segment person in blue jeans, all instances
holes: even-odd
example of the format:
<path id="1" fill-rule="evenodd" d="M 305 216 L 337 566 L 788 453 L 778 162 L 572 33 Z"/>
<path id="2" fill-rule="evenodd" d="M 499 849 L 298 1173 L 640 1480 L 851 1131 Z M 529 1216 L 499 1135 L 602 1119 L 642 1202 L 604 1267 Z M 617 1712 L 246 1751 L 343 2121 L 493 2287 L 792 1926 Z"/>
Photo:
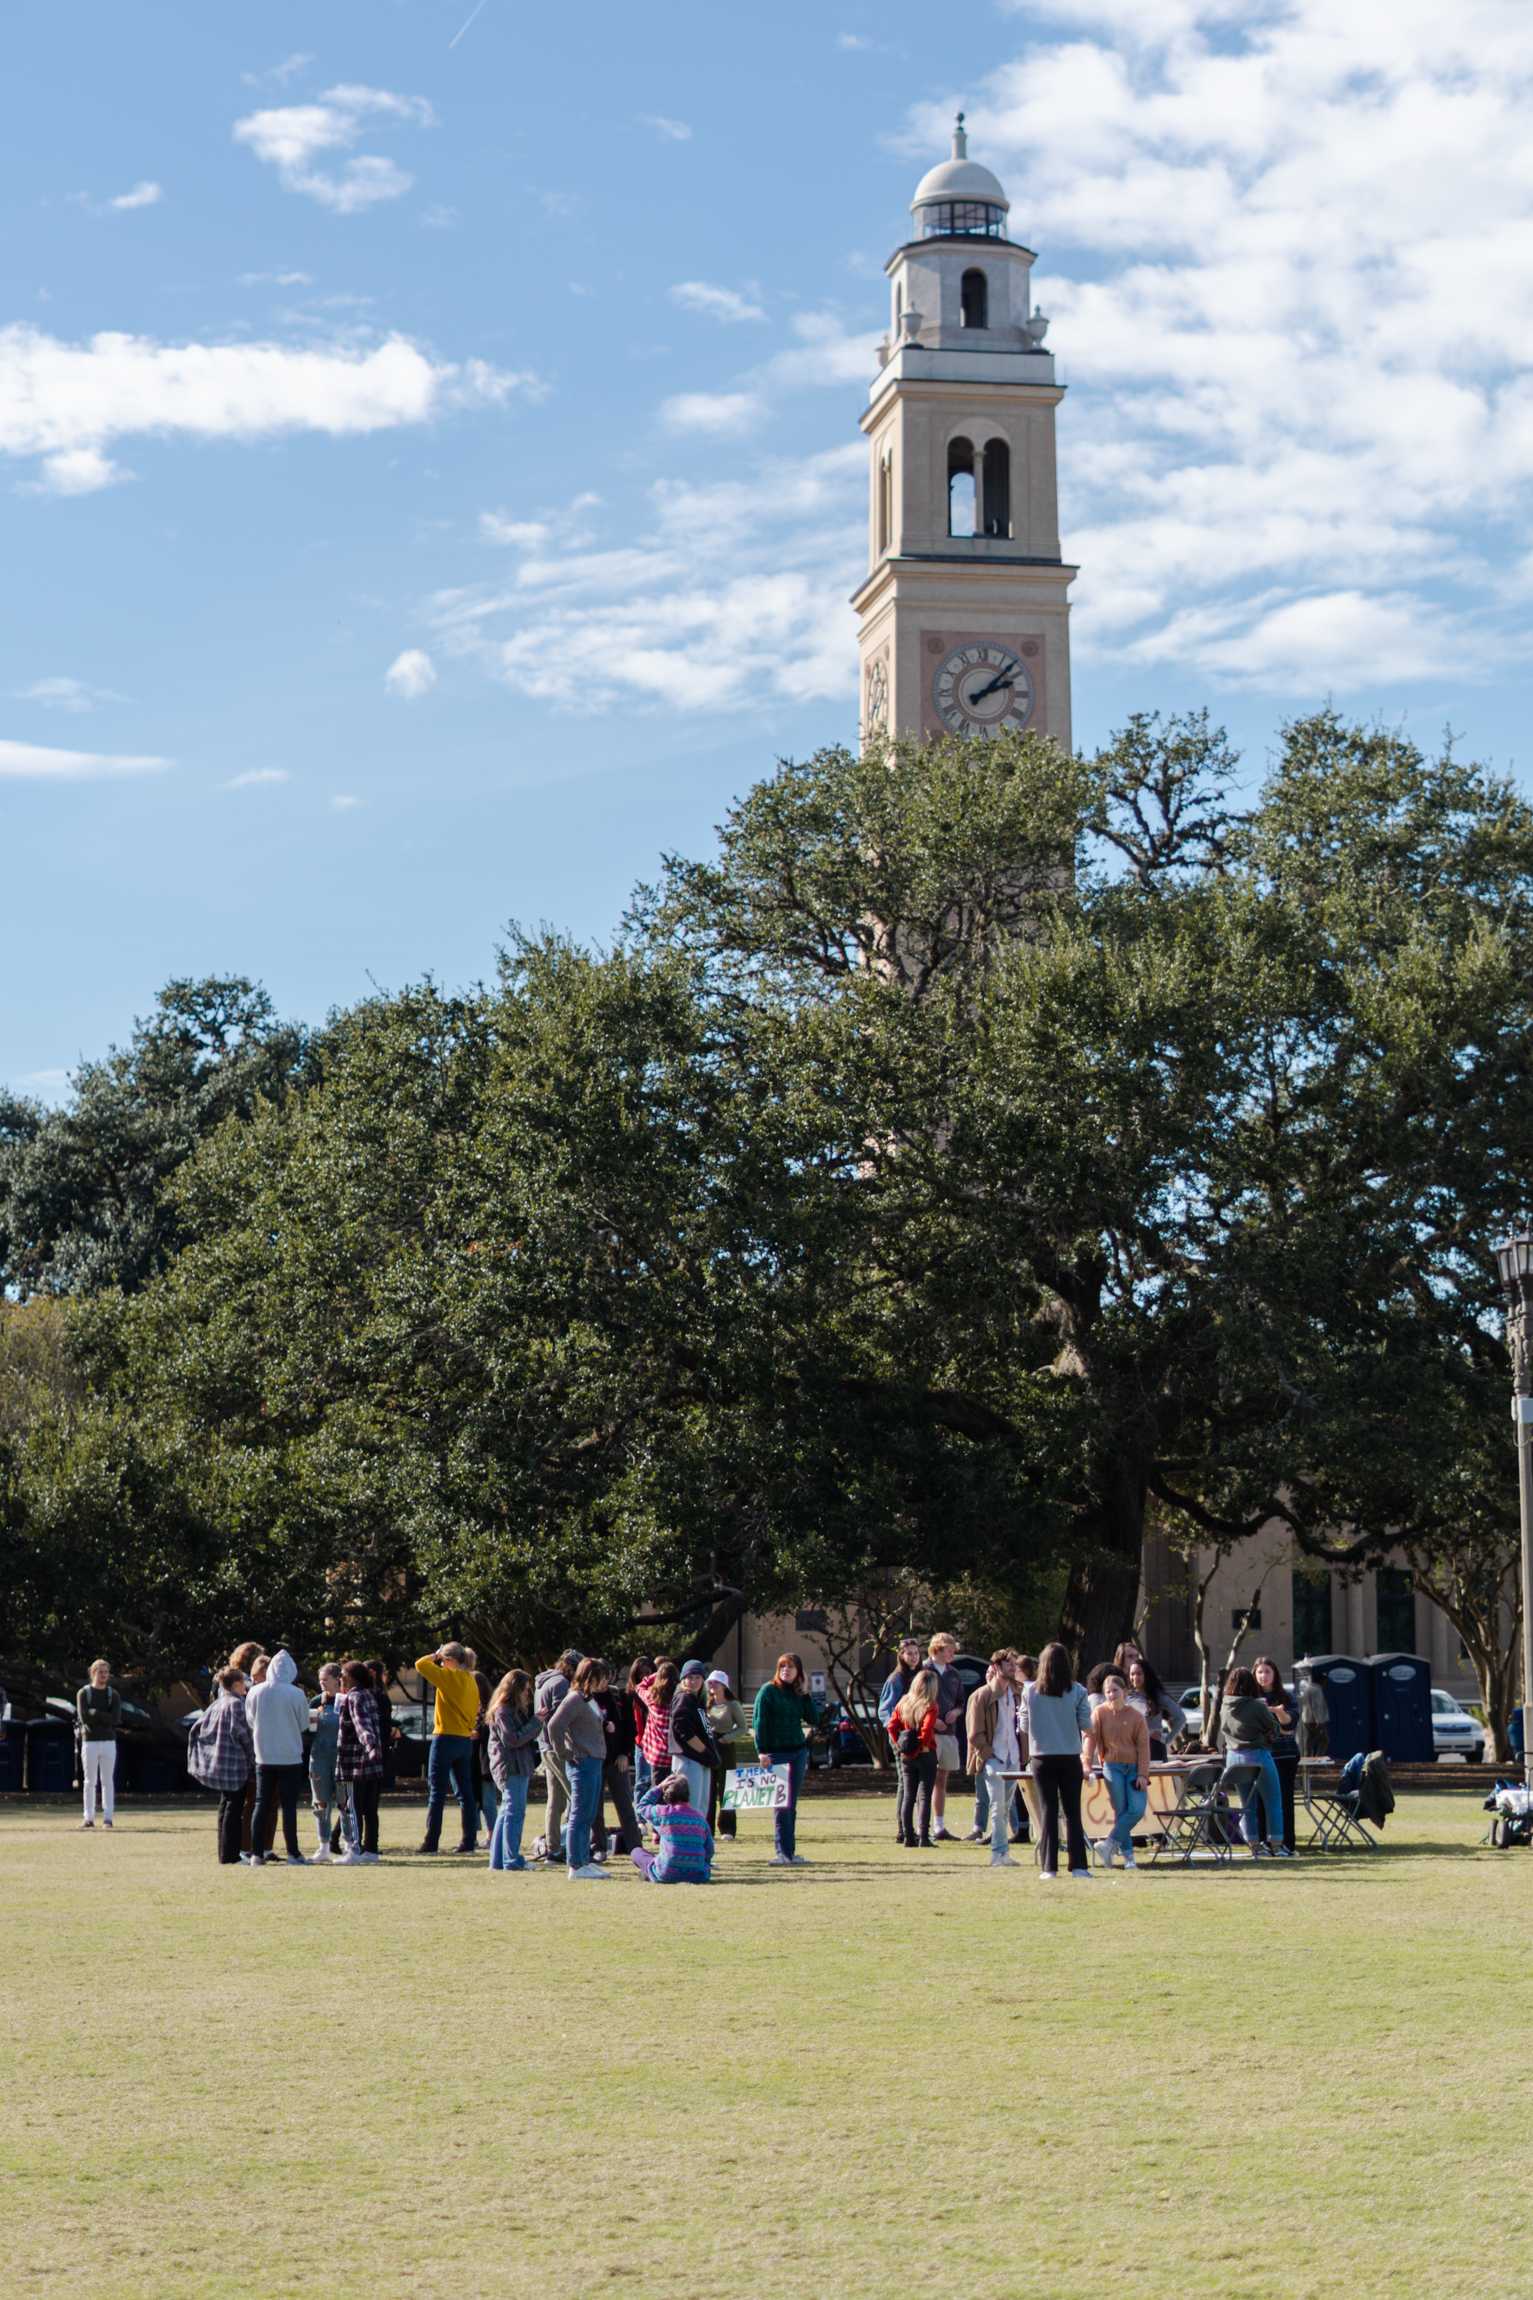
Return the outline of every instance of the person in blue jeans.
<path id="1" fill-rule="evenodd" d="M 487 1712 L 489 1765 L 500 1799 L 490 1838 L 489 1867 L 507 1871 L 525 1870 L 528 1865 L 521 1848 L 531 1777 L 537 1765 L 540 1724 L 535 1714 L 533 1681 L 526 1671 L 515 1669 L 505 1674 L 492 1695 Z"/>
<path id="2" fill-rule="evenodd" d="M 1224 1780 L 1240 1794 L 1242 1809 L 1242 1836 L 1255 1857 L 1293 1858 L 1284 1840 L 1281 1788 L 1272 1750 L 1281 1730 L 1268 1704 L 1260 1698 L 1255 1675 L 1249 1668 L 1235 1668 L 1227 1678 L 1219 1717 L 1218 1744 L 1224 1755 Z M 1265 1838 L 1258 1812 L 1259 1804 L 1265 1816 Z"/>
<path id="3" fill-rule="evenodd" d="M 1100 1763 L 1116 1816 L 1111 1834 L 1094 1847 L 1103 1866 L 1111 1868 L 1120 1856 L 1126 1869 L 1136 1867 L 1132 1833 L 1146 1811 L 1151 1759 L 1147 1720 L 1140 1710 L 1130 1704 L 1125 1676 L 1113 1670 L 1103 1679 L 1102 1698 L 1094 1712 L 1084 1746 L 1085 1764 Z"/>
<path id="4" fill-rule="evenodd" d="M 789 1771 L 789 1803 L 775 1812 L 775 1849 L 771 1865 L 807 1865 L 806 1858 L 796 1851 L 796 1816 L 799 1793 L 808 1765 L 808 1738 L 819 1718 L 818 1706 L 809 1692 L 801 1658 L 792 1652 L 780 1656 L 773 1677 L 758 1690 L 754 1706 L 753 1732 L 762 1765 L 785 1765 Z"/>
<path id="5" fill-rule="evenodd" d="M 606 1844 L 593 1844 L 593 1833 L 601 1808 L 606 1742 L 606 1722 L 599 1698 L 610 1682 L 610 1672 L 604 1661 L 586 1656 L 576 1669 L 572 1686 L 547 1721 L 547 1744 L 564 1768 L 570 1789 L 570 1803 L 565 1828 L 566 1876 L 570 1881 L 606 1881 Z"/>
<path id="6" fill-rule="evenodd" d="M 462 1832 L 456 1852 L 470 1855 L 476 1850 L 479 1809 L 473 1782 L 472 1755 L 480 1708 L 480 1693 L 476 1679 L 468 1669 L 466 1647 L 453 1640 L 415 1662 L 416 1672 L 435 1689 L 434 1726 L 427 1767 L 428 1794 L 425 1836 L 419 1850 L 422 1855 L 435 1855 L 439 1849 L 442 1821 L 449 1792 L 456 1794 L 462 1818 Z"/>

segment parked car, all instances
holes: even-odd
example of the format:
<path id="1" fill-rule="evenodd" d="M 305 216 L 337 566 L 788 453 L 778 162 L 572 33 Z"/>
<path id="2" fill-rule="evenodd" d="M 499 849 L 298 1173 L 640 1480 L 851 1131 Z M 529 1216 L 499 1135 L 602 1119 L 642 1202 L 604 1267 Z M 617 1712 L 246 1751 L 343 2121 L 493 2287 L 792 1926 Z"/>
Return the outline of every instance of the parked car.
<path id="1" fill-rule="evenodd" d="M 1431 1693 L 1433 1745 L 1433 1761 L 1445 1753 L 1459 1755 L 1476 1764 L 1483 1763 L 1485 1751 L 1485 1728 L 1447 1692 L 1434 1688 Z"/>
<path id="2" fill-rule="evenodd" d="M 832 1769 L 871 1764 L 868 1744 L 860 1732 L 848 1704 L 834 1704 L 829 1707 L 822 1721 L 823 1744 L 812 1748 L 811 1761 Z M 874 1715 L 871 1719 L 871 1729 L 882 1733 Z"/>

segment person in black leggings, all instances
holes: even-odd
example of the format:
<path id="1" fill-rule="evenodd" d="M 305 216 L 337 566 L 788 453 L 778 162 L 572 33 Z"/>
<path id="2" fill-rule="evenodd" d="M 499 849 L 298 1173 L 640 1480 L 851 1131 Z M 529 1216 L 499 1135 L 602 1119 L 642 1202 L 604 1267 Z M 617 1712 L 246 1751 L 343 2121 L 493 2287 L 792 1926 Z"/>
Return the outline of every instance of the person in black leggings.
<path id="1" fill-rule="evenodd" d="M 1082 1737 L 1090 1728 L 1092 1714 L 1087 1691 L 1076 1682 L 1069 1650 L 1056 1641 L 1046 1646 L 1040 1656 L 1036 1681 L 1022 1691 L 1032 1776 L 1036 1782 L 1042 1813 L 1039 1853 L 1040 1876 L 1050 1882 L 1058 1875 L 1059 1809 L 1063 1806 L 1070 1876 L 1089 1881 L 1090 1873 L 1081 1816 L 1083 1773 L 1080 1752 Z"/>

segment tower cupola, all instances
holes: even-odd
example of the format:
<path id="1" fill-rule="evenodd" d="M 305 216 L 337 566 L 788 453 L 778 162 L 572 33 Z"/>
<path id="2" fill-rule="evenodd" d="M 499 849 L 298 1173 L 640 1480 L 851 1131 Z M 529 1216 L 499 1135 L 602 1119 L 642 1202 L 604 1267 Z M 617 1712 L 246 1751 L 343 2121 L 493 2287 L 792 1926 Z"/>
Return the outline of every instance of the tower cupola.
<path id="1" fill-rule="evenodd" d="M 1009 203 L 1002 185 L 991 171 L 969 158 L 963 112 L 956 114 L 950 158 L 929 170 L 917 187 L 911 206 L 919 237 L 981 237 L 1004 240 Z"/>

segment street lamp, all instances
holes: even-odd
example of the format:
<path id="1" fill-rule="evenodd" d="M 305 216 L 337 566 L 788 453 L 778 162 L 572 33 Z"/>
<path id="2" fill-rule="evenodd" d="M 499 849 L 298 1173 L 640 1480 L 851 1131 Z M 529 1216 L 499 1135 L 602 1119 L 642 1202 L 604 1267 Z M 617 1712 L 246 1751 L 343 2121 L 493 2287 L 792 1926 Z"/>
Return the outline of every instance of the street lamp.
<path id="1" fill-rule="evenodd" d="M 1524 1781 L 1533 1790 L 1533 1236 L 1525 1232 L 1507 1239 L 1495 1248 L 1506 1309 L 1506 1338 L 1512 1365 L 1513 1389 L 1512 1410 L 1518 1451 L 1521 1534 Z"/>

